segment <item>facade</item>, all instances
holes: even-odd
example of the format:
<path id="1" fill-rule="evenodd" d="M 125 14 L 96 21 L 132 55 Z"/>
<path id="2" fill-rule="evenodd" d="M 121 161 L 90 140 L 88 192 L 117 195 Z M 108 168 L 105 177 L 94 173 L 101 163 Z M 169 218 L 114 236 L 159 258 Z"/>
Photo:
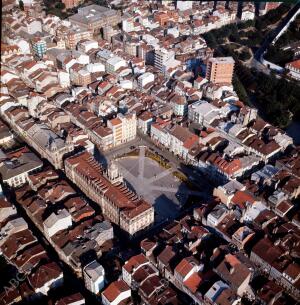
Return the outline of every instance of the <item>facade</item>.
<path id="1" fill-rule="evenodd" d="M 151 123 L 152 123 L 154 118 L 153 117 L 152 113 L 148 111 L 144 111 L 138 118 L 138 127 L 141 132 L 145 134 L 149 134 L 150 132 L 151 127 Z"/>
<path id="2" fill-rule="evenodd" d="M 211 58 L 208 60 L 206 74 L 206 79 L 214 83 L 220 83 L 231 84 L 232 82 L 233 73 L 234 67 L 234 61 L 232 57 L 220 57 L 218 58 Z"/>
<path id="3" fill-rule="evenodd" d="M 24 184 L 28 181 L 28 175 L 42 168 L 44 163 L 34 154 L 28 151 L 23 153 L 19 151 L 19 153 L 17 152 L 10 158 L 0 163 L 0 172 L 3 183 L 7 184 L 11 187 L 18 187 Z"/>
<path id="4" fill-rule="evenodd" d="M 300 80 L 300 59 L 299 59 L 292 62 L 286 64 L 285 68 L 289 71 L 288 75 L 297 80 Z"/>
<path id="5" fill-rule="evenodd" d="M 88 290 L 95 294 L 97 294 L 104 288 L 105 280 L 105 271 L 103 267 L 95 260 L 90 263 L 84 267 L 83 272 L 85 285 Z"/>
<path id="6" fill-rule="evenodd" d="M 126 232 L 130 235 L 133 235 L 142 230 L 150 226 L 154 221 L 154 208 L 148 203 L 140 198 L 126 187 L 122 182 L 120 182 L 118 170 L 110 171 L 106 174 L 99 164 L 89 153 L 85 152 L 69 158 L 65 161 L 65 171 L 67 176 L 91 199 L 100 205 L 102 209 L 102 213 L 112 221 L 117 224 Z"/>
<path id="7" fill-rule="evenodd" d="M 72 226 L 72 218 L 70 214 L 66 209 L 62 209 L 56 213 L 52 213 L 44 222 L 44 230 L 47 236 L 51 237 L 61 230 L 67 229 L 67 228 Z"/>
<path id="8" fill-rule="evenodd" d="M 113 138 L 113 146 L 117 146 L 132 140 L 135 139 L 136 135 L 137 127 L 137 121 L 136 114 L 134 113 L 132 114 L 125 114 L 127 115 L 118 114 L 117 117 L 107 122 L 108 127 L 112 130 Z"/>
<path id="9" fill-rule="evenodd" d="M 154 60 L 154 65 L 159 71 L 163 71 L 163 69 L 166 64 L 169 60 L 174 60 L 175 58 L 175 53 L 174 51 L 170 51 L 163 48 L 161 48 L 156 50 L 155 49 Z"/>
<path id="10" fill-rule="evenodd" d="M 193 5 L 193 1 L 176 1 L 176 8 L 180 11 L 184 11 L 190 9 L 192 9 Z"/>
<path id="11" fill-rule="evenodd" d="M 65 8 L 67 9 L 71 9 L 75 7 L 76 7 L 84 1 L 81 0 L 62 0 L 62 4 L 63 3 L 65 4 Z"/>
<path id="12" fill-rule="evenodd" d="M 37 38 L 32 41 L 32 47 L 35 54 L 36 55 L 41 58 L 42 58 L 45 53 L 46 53 L 47 49 L 47 45 L 46 41 L 45 41 L 41 39 Z"/>
<path id="13" fill-rule="evenodd" d="M 127 65 L 125 60 L 120 57 L 116 56 L 113 57 L 108 59 L 105 64 L 106 70 L 109 73 L 114 73 L 119 69 L 122 67 L 126 67 Z"/>
<path id="14" fill-rule="evenodd" d="M 148 84 L 154 81 L 154 74 L 149 72 L 147 72 L 138 77 L 138 85 L 140 89 L 141 87 L 141 89 L 147 85 Z"/>

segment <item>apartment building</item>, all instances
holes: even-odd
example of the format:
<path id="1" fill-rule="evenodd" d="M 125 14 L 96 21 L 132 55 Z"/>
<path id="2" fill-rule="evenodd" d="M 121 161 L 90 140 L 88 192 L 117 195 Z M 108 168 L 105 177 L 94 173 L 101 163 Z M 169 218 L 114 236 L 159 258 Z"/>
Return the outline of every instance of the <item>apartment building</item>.
<path id="1" fill-rule="evenodd" d="M 154 66 L 162 72 L 164 67 L 169 60 L 174 60 L 175 58 L 175 52 L 171 50 L 166 50 L 165 48 L 161 48 L 156 50 L 155 49 L 154 58 Z"/>
<path id="2" fill-rule="evenodd" d="M 70 28 L 63 27 L 58 29 L 57 32 L 57 37 L 61 39 L 66 42 L 65 43 L 66 47 L 70 49 L 74 49 L 79 41 L 87 39 L 92 39 L 93 37 L 93 32 L 87 29 L 78 26 L 74 26 Z"/>
<path id="3" fill-rule="evenodd" d="M 94 159 L 92 155 L 87 152 L 83 152 L 74 156 L 70 157 L 65 160 L 65 171 L 67 176 L 91 199 L 100 205 L 102 209 L 102 213 L 113 222 L 117 224 L 126 232 L 130 235 L 133 235 L 142 230 L 150 226 L 154 221 L 154 208 L 148 203 L 142 199 L 139 198 L 137 194 L 128 189 L 126 185 L 123 183 L 118 170 L 109 169 L 106 173 L 98 162 Z"/>
<path id="4" fill-rule="evenodd" d="M 232 82 L 233 73 L 234 69 L 234 59 L 231 57 L 219 57 L 217 58 L 211 58 L 208 60 L 206 74 L 206 79 L 214 83 L 220 83 L 231 84 Z"/>
<path id="5" fill-rule="evenodd" d="M 103 267 L 95 260 L 90 263 L 84 267 L 83 272 L 85 285 L 88 290 L 95 294 L 97 294 L 104 288 L 105 282 L 105 271 Z"/>
<path id="6" fill-rule="evenodd" d="M 113 136 L 113 146 L 116 146 L 125 143 L 134 139 L 135 139 L 136 135 L 137 127 L 137 121 L 136 114 L 134 113 L 132 114 L 125 114 L 127 115 L 118 114 L 117 117 L 109 121 L 108 120 L 107 126 L 112 130 Z"/>
<path id="7" fill-rule="evenodd" d="M 62 0 L 62 3 L 64 3 L 66 8 L 67 9 L 71 9 L 75 7 L 76 7 L 84 1 L 80 0 Z"/>
<path id="8" fill-rule="evenodd" d="M 3 183 L 8 185 L 11 187 L 17 187 L 24 184 L 28 181 L 28 175 L 39 169 L 43 168 L 43 163 L 37 156 L 26 149 L 22 149 L 8 154 L 3 162 L 0 162 L 0 173 Z"/>

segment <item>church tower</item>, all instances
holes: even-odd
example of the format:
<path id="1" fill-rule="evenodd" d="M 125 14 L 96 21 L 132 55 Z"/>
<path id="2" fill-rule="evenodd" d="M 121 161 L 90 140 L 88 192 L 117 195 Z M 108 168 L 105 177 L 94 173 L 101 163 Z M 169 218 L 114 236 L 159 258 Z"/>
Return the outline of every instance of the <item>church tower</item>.
<path id="1" fill-rule="evenodd" d="M 123 176 L 120 174 L 119 169 L 115 162 L 113 160 L 108 164 L 107 171 L 107 176 L 110 181 L 112 184 L 116 184 L 123 183 Z"/>

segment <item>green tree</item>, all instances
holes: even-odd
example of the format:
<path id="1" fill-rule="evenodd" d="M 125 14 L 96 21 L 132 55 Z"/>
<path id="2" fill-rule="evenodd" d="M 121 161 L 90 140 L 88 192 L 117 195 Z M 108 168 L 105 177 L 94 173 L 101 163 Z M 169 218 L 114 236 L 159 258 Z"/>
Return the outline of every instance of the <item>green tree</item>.
<path id="1" fill-rule="evenodd" d="M 24 2 L 21 0 L 19 2 L 19 6 L 20 10 L 24 11 Z"/>
<path id="2" fill-rule="evenodd" d="M 65 9 L 65 4 L 61 2 L 58 2 L 55 6 L 56 9 L 63 10 Z"/>

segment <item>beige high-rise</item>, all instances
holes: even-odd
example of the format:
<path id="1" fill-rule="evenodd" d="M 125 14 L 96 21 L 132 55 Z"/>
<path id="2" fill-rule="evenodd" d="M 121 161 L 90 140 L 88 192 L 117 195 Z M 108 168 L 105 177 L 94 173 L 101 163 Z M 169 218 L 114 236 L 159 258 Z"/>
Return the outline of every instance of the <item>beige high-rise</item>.
<path id="1" fill-rule="evenodd" d="M 231 57 L 219 57 L 217 58 L 210 58 L 208 61 L 206 73 L 206 79 L 214 83 L 222 83 L 231 84 L 232 82 L 233 73 L 234 69 L 234 59 Z"/>

